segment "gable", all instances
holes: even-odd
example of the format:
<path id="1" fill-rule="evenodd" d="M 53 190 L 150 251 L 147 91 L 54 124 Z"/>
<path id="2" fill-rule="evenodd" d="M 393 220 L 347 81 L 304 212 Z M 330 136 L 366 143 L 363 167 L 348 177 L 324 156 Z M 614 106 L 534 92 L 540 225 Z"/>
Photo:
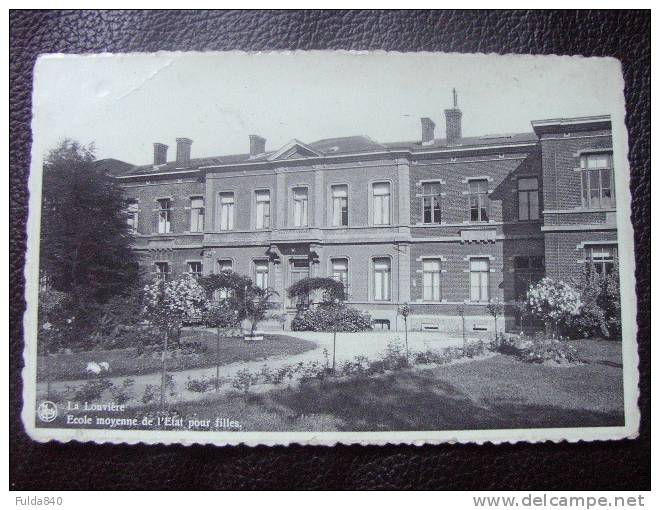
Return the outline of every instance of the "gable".
<path id="1" fill-rule="evenodd" d="M 304 143 L 294 139 L 288 143 L 268 158 L 270 161 L 281 160 L 291 160 L 315 157 L 321 157 L 323 154 Z"/>

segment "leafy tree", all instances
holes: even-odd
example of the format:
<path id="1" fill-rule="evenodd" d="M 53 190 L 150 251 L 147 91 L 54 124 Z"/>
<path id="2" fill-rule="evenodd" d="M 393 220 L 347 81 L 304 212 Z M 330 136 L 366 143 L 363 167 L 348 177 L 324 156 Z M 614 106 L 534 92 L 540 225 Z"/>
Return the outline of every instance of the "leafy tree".
<path id="1" fill-rule="evenodd" d="M 167 357 L 169 338 L 175 332 L 178 340 L 181 327 L 184 321 L 202 316 L 207 306 L 207 302 L 205 290 L 192 275 L 186 273 L 173 280 L 155 279 L 145 286 L 143 296 L 143 314 L 146 319 L 160 329 L 164 333 L 162 352 L 162 360 L 160 398 L 161 408 L 164 408 L 165 394 L 168 379 L 167 368 Z"/>
<path id="2" fill-rule="evenodd" d="M 494 320 L 495 342 L 495 347 L 498 347 L 499 338 L 497 322 L 499 317 L 503 316 L 505 311 L 504 303 L 500 299 L 496 299 L 488 303 L 486 308 L 488 313 L 492 316 Z"/>
<path id="3" fill-rule="evenodd" d="M 43 190 L 40 269 L 43 277 L 54 290 L 68 293 L 82 301 L 92 300 L 101 303 L 116 295 L 121 295 L 137 281 L 138 269 L 135 252 L 131 248 L 132 240 L 127 223 L 126 209 L 127 204 L 117 183 L 95 164 L 94 145 L 85 146 L 68 139 L 63 141 L 46 155 L 43 171 Z"/>
<path id="4" fill-rule="evenodd" d="M 269 311 L 277 307 L 272 298 L 279 295 L 271 288 L 263 289 L 256 286 L 250 278 L 236 273 L 229 269 L 218 274 L 211 275 L 200 280 L 201 285 L 205 288 L 210 299 L 218 290 L 226 292 L 224 301 L 229 308 L 235 311 L 237 321 L 248 320 L 250 324 L 250 334 L 254 336 L 258 323 L 267 317 Z"/>
<path id="5" fill-rule="evenodd" d="M 310 277 L 302 279 L 290 286 L 287 290 L 288 296 L 292 299 L 297 299 L 299 303 L 304 305 L 309 299 L 310 295 L 317 291 L 322 291 L 322 304 L 339 303 L 346 300 L 346 296 L 344 286 L 340 281 L 327 277 Z"/>

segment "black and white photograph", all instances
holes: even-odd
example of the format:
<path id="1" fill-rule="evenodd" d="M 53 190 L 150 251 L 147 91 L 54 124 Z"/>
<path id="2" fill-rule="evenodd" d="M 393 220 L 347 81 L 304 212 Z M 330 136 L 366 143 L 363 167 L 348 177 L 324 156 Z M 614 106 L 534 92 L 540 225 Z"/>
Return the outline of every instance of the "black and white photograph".
<path id="1" fill-rule="evenodd" d="M 33 132 L 26 282 L 23 425 L 34 440 L 223 445 L 501 443 L 635 438 L 639 429 L 635 278 L 623 75 L 619 61 L 609 58 L 431 53 L 301 51 L 42 55 L 34 68 Z"/>

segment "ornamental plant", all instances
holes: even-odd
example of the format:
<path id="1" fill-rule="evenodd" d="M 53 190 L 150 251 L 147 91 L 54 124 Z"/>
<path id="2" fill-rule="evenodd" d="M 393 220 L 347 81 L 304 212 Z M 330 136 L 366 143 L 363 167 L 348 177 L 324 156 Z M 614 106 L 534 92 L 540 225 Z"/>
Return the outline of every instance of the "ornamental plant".
<path id="1" fill-rule="evenodd" d="M 538 283 L 529 287 L 527 294 L 526 305 L 529 315 L 544 321 L 550 328 L 553 339 L 558 335 L 559 324 L 568 320 L 579 313 L 581 308 L 581 302 L 579 293 L 572 287 L 564 282 L 545 277 Z"/>
<path id="2" fill-rule="evenodd" d="M 173 280 L 156 279 L 145 286 L 143 296 L 143 314 L 149 322 L 166 331 L 179 331 L 183 322 L 200 318 L 207 308 L 208 302 L 204 288 L 200 285 L 195 277 L 186 273 Z"/>

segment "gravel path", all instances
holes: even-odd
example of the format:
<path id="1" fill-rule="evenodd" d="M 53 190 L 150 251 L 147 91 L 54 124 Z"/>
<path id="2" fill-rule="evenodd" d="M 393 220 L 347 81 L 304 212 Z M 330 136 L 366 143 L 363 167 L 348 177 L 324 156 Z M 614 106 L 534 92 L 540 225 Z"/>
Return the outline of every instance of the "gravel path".
<path id="1" fill-rule="evenodd" d="M 306 339 L 315 343 L 318 347 L 297 355 L 286 355 L 274 356 L 264 360 L 237 362 L 221 366 L 219 372 L 220 377 L 232 378 L 239 370 L 245 369 L 257 373 L 265 364 L 273 370 L 285 365 L 324 360 L 323 350 L 327 349 L 329 356 L 332 357 L 332 334 L 311 332 L 286 332 L 285 335 Z M 399 332 L 369 332 L 365 333 L 341 333 L 337 334 L 336 357 L 337 366 L 345 361 L 349 361 L 360 355 L 373 359 L 380 357 L 386 350 L 388 343 L 397 339 L 403 343 L 404 334 Z M 187 390 L 185 386 L 188 378 L 199 379 L 205 376 L 210 378 L 216 376 L 216 367 L 193 369 L 169 373 L 173 376 L 175 396 L 168 396 L 168 400 L 189 401 L 203 398 L 206 394 Z M 449 347 L 462 345 L 462 338 L 452 337 L 436 332 L 409 332 L 409 351 L 436 350 Z M 135 381 L 131 391 L 134 398 L 128 403 L 138 403 L 147 385 L 160 385 L 161 377 L 160 372 L 146 375 L 113 377 L 107 378 L 117 387 L 128 377 Z M 70 388 L 84 385 L 88 380 L 51 382 L 51 391 L 63 395 Z M 38 383 L 37 394 L 43 399 L 46 392 L 46 383 Z M 270 386 L 262 385 L 253 389 L 266 391 Z M 111 400 L 111 395 L 107 391 L 102 400 Z M 220 391 L 230 389 L 231 385 L 225 385 Z"/>

